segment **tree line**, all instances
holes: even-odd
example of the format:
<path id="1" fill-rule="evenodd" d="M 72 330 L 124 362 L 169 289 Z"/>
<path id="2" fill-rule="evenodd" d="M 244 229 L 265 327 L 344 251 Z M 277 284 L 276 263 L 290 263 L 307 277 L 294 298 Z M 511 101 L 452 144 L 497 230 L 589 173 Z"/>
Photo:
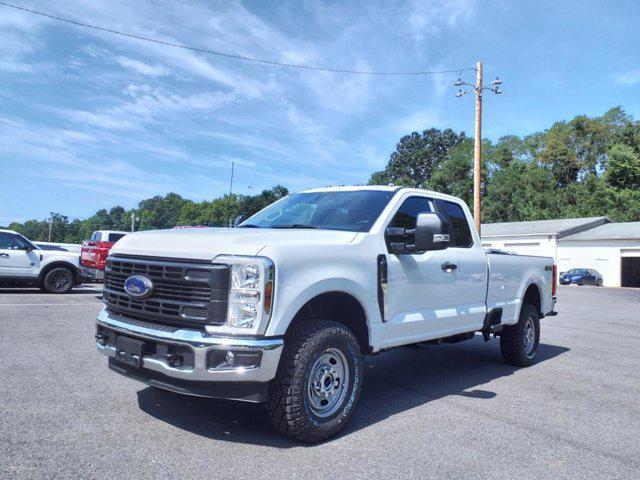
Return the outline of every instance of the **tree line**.
<path id="1" fill-rule="evenodd" d="M 592 216 L 608 216 L 615 221 L 640 221 L 640 121 L 636 121 L 620 107 L 614 107 L 599 117 L 577 116 L 569 121 L 556 122 L 549 129 L 522 137 L 513 135 L 502 137 L 495 143 L 483 139 L 483 165 L 481 186 L 483 222 L 504 222 Z M 368 182 L 372 185 L 392 184 L 426 188 L 461 197 L 473 208 L 473 140 L 450 129 L 440 130 L 431 128 L 420 133 L 414 132 L 401 138 L 384 169 L 373 174 Z"/>
<path id="2" fill-rule="evenodd" d="M 640 221 L 640 123 L 618 106 L 597 117 L 577 116 L 569 121 L 556 122 L 549 129 L 522 137 L 512 135 L 503 137 L 494 142 L 483 140 L 482 203 L 484 223 L 592 216 L 608 216 L 615 221 Z M 132 213 L 136 219 L 136 230 L 170 228 L 180 225 L 228 226 L 239 214 L 250 215 L 289 193 L 286 187 L 279 185 L 255 195 L 227 195 L 208 201 L 194 202 L 174 193 L 142 200 L 135 209 L 127 210 L 120 206 L 100 210 L 85 220 L 71 219 L 59 213 L 52 213 L 50 219 L 11 223 L 8 227 L 34 240 L 48 240 L 51 227 L 51 241 L 79 243 L 99 229 L 131 230 Z M 373 186 L 390 184 L 426 188 L 461 197 L 473 208 L 473 140 L 461 132 L 431 128 L 420 133 L 414 132 L 401 138 L 384 169 L 372 174 L 368 183 Z"/>
<path id="3" fill-rule="evenodd" d="M 286 187 L 279 185 L 255 195 L 244 195 L 228 194 L 210 201 L 195 202 L 184 198 L 175 193 L 169 193 L 164 196 L 156 196 L 141 201 L 135 209 L 127 210 L 120 206 L 99 210 L 92 216 L 84 220 L 74 219 L 70 221 L 68 217 L 59 213 L 52 213 L 50 219 L 36 220 L 29 220 L 23 223 L 13 222 L 8 227 L 35 241 L 48 241 L 51 228 L 51 242 L 80 243 L 84 240 L 89 239 L 95 230 L 116 230 L 131 231 L 133 214 L 135 221 L 135 230 L 148 230 L 168 228 L 187 225 L 228 226 L 239 215 L 251 215 L 289 193 Z"/>

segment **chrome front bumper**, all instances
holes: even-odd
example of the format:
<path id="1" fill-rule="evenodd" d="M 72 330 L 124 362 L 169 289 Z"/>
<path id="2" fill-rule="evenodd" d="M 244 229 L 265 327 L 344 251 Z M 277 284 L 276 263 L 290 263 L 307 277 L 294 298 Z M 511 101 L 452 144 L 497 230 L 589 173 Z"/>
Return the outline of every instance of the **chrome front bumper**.
<path id="1" fill-rule="evenodd" d="M 111 313 L 103 309 L 98 315 L 97 324 L 123 335 L 148 341 L 187 347 L 193 351 L 194 359 L 193 366 L 171 366 L 166 359 L 151 355 L 143 355 L 141 370 L 148 369 L 179 380 L 222 382 L 268 382 L 275 377 L 283 345 L 283 339 L 254 339 L 210 336 L 198 330 L 164 328 Z M 214 350 L 252 352 L 261 352 L 260 364 L 254 367 L 208 367 L 207 362 L 210 352 Z M 104 340 L 97 339 L 97 350 L 115 360 L 117 351 L 114 346 L 106 344 Z"/>

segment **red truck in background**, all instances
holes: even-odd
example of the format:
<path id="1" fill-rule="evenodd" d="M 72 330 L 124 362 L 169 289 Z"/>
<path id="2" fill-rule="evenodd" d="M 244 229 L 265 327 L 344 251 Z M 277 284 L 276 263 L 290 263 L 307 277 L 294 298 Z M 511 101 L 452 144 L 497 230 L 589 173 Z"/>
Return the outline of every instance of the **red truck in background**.
<path id="1" fill-rule="evenodd" d="M 80 269 L 87 280 L 102 281 L 104 278 L 104 271 L 107 257 L 111 248 L 117 241 L 129 232 L 104 230 L 102 231 L 95 231 L 92 235 L 90 240 L 85 240 L 82 245 L 80 260 Z"/>

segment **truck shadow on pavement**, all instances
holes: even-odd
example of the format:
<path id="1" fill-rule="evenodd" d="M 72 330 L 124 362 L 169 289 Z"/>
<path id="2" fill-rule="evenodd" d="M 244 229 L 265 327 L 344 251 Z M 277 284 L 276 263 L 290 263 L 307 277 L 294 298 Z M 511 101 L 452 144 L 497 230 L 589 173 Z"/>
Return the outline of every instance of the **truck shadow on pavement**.
<path id="1" fill-rule="evenodd" d="M 350 422 L 337 437 L 342 437 L 382 421 L 391 416 L 444 397 L 457 395 L 475 399 L 479 402 L 487 401 L 496 396 L 495 392 L 475 388 L 498 378 L 508 376 L 521 369 L 504 363 L 500 354 L 498 342 L 494 340 L 486 344 L 477 336 L 474 340 L 454 345 L 403 347 L 365 359 L 365 379 L 359 405 Z M 195 434 L 214 439 L 284 448 L 296 447 L 302 444 L 280 434 L 269 422 L 264 405 L 186 396 L 153 388 L 146 388 L 138 392 L 138 402 L 141 409 L 148 414 L 160 420 Z M 540 343 L 537 364 L 529 368 L 534 369 L 540 364 L 568 351 L 565 347 Z"/>

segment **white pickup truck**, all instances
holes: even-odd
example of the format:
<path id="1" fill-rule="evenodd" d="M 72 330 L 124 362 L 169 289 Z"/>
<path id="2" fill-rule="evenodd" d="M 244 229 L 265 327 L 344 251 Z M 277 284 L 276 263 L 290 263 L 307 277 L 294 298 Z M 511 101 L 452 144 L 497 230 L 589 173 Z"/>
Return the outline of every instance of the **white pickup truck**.
<path id="1" fill-rule="evenodd" d="M 555 313 L 555 267 L 551 258 L 514 255 L 496 251 L 485 253 L 467 207 L 460 199 L 430 191 L 396 187 L 337 187 L 305 191 L 283 198 L 241 223 L 238 227 L 142 232 L 127 235 L 112 247 L 105 271 L 104 308 L 97 316 L 97 349 L 108 356 L 110 369 L 156 387 L 185 394 L 262 402 L 279 431 L 305 442 L 319 442 L 335 434 L 347 423 L 357 404 L 363 381 L 363 357 L 399 346 L 421 343 L 449 343 L 472 339 L 476 333 L 499 337 L 502 355 L 511 365 L 528 366 L 534 362 L 539 342 L 539 319 Z"/>

